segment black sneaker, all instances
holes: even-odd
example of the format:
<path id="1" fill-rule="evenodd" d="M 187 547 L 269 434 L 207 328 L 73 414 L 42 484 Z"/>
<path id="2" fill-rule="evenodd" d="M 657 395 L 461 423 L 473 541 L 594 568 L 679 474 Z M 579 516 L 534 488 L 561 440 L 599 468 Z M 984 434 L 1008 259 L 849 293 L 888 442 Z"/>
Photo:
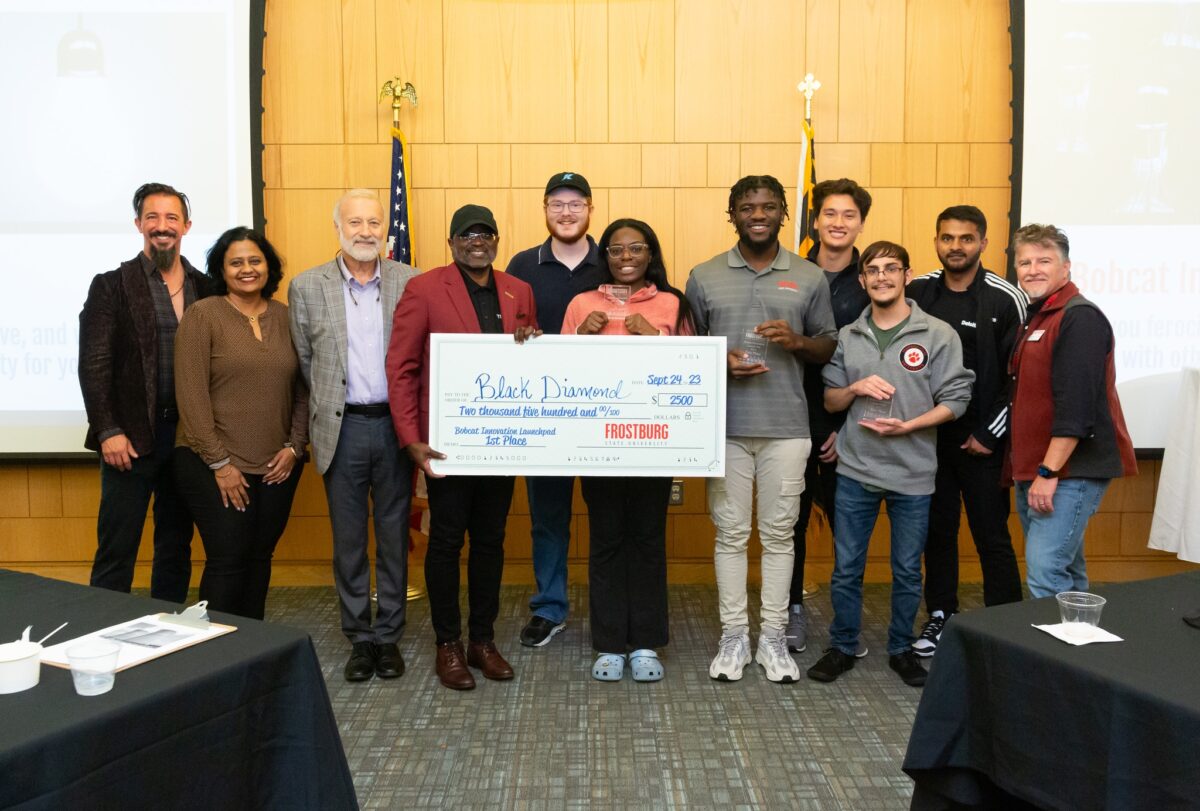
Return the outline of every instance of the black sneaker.
<path id="1" fill-rule="evenodd" d="M 553 637 L 565 628 L 565 622 L 556 624 L 549 620 L 539 616 L 533 616 L 522 630 L 520 634 L 520 642 L 523 646 L 532 647 L 539 647 L 547 645 Z"/>
<path id="2" fill-rule="evenodd" d="M 835 680 L 842 674 L 854 667 L 856 660 L 854 656 L 850 656 L 834 648 L 830 648 L 814 665 L 807 670 L 808 677 L 821 682 L 831 682 Z"/>
<path id="3" fill-rule="evenodd" d="M 889 656 L 889 667 L 897 673 L 906 685 L 917 687 L 925 685 L 928 673 L 915 654 L 911 651 L 906 651 L 900 654 Z"/>
<path id="4" fill-rule="evenodd" d="M 924 658 L 933 656 L 935 652 L 945 624 L 948 618 L 942 610 L 935 610 L 930 614 L 930 618 L 925 624 L 918 638 L 912 645 L 912 650 L 916 655 Z"/>

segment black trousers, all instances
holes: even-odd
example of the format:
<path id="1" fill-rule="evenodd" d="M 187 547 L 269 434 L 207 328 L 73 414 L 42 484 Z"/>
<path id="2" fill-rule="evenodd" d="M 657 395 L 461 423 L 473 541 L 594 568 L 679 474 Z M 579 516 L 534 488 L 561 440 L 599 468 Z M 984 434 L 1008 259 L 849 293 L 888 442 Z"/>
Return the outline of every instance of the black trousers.
<path id="1" fill-rule="evenodd" d="M 122 471 L 101 462 L 101 494 L 97 525 L 98 542 L 89 585 L 128 593 L 131 588 L 138 549 L 140 544 L 148 506 L 153 494 L 154 552 L 151 580 L 151 597 L 181 604 L 186 600 L 191 572 L 192 515 L 177 488 L 172 460 L 176 422 L 159 419 L 155 426 L 155 445 L 152 452 L 132 460 L 132 470 Z"/>
<path id="2" fill-rule="evenodd" d="M 342 631 L 351 642 L 396 643 L 401 638 L 406 621 L 410 505 L 413 473 L 411 457 L 399 446 L 389 414 L 374 417 L 347 413 L 343 418 L 335 455 L 324 475 L 324 479 L 333 536 L 333 572 L 339 598 Z M 372 615 L 368 542 L 369 498 L 373 505 L 376 553 L 375 568 L 378 600 L 374 621 Z"/>
<path id="3" fill-rule="evenodd" d="M 929 524 L 925 552 L 925 594 L 927 611 L 941 610 L 948 615 L 958 610 L 957 594 L 959 571 L 958 536 L 961 510 L 965 507 L 968 523 L 980 560 L 984 583 L 984 603 L 988 606 L 1020 601 L 1022 597 L 1021 580 L 1007 523 L 1010 511 L 1010 489 L 1000 484 L 1003 455 L 1001 448 L 989 456 L 975 457 L 953 444 L 939 443 L 935 492 L 931 499 Z"/>
<path id="4" fill-rule="evenodd" d="M 592 644 L 597 651 L 623 654 L 630 650 L 661 648 L 669 642 L 668 620 L 666 528 L 671 478 L 582 477 L 582 493 L 588 506 L 590 535 L 589 582 Z"/>
<path id="5" fill-rule="evenodd" d="M 288 479 L 278 484 L 264 484 L 262 475 L 242 473 L 248 484 L 248 503 L 244 512 L 223 505 L 213 472 L 190 448 L 175 449 L 175 466 L 179 489 L 191 508 L 205 549 L 206 563 L 200 584 L 200 599 L 208 601 L 210 609 L 257 619 L 263 619 L 270 578 L 273 552 L 286 526 L 303 464 L 298 462 Z"/>
<path id="6" fill-rule="evenodd" d="M 499 591 L 503 566 L 506 523 L 516 478 L 504 476 L 448 476 L 444 478 L 427 477 L 426 481 L 430 511 L 430 531 L 425 563 L 426 586 L 430 602 L 431 620 L 437 644 L 461 639 L 461 612 L 459 604 L 460 560 L 465 538 L 469 536 L 468 569 L 468 632 L 470 640 L 484 642 L 494 640 L 494 624 L 499 612 Z"/>
<path id="7" fill-rule="evenodd" d="M 806 534 L 814 503 L 818 504 L 829 520 L 831 533 L 835 514 L 835 501 L 837 482 L 837 464 L 819 461 L 820 441 L 814 438 L 812 451 L 806 467 L 805 480 L 805 489 L 801 496 L 799 513 L 794 531 L 794 543 L 795 555 L 789 603 L 794 605 L 802 603 L 806 552 Z"/>

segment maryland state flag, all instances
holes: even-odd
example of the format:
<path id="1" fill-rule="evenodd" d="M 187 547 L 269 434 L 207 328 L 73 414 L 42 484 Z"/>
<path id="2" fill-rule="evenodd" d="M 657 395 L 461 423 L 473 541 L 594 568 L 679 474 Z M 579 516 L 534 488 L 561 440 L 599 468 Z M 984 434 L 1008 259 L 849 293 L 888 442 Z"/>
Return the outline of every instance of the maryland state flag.
<path id="1" fill-rule="evenodd" d="M 388 234 L 387 243 L 387 258 L 413 265 L 409 221 L 409 194 L 405 163 L 408 147 L 400 129 L 392 128 L 393 147 L 392 152 Z"/>
<path id="2" fill-rule="evenodd" d="M 811 192 L 816 183 L 815 176 L 814 137 L 811 121 L 805 120 L 802 125 L 803 129 L 798 172 L 797 190 L 798 198 L 797 213 L 795 224 L 794 252 L 803 257 L 807 256 L 813 245 L 811 222 L 812 214 L 810 207 Z"/>

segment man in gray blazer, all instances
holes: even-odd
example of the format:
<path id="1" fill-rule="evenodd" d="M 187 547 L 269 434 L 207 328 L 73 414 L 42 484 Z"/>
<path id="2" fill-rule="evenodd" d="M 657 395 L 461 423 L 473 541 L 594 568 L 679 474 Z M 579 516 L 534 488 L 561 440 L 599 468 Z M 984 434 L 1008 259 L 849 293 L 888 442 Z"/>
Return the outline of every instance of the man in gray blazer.
<path id="1" fill-rule="evenodd" d="M 340 601 L 342 628 L 353 647 L 343 673 L 348 681 L 400 677 L 405 667 L 398 645 L 406 620 L 409 515 L 413 469 L 411 459 L 398 444 L 390 415 L 384 362 L 390 338 L 393 313 L 407 282 L 419 272 L 410 266 L 379 257 L 386 240 L 387 218 L 373 190 L 353 189 L 340 198 L 334 208 L 334 223 L 341 249 L 333 260 L 303 272 L 291 282 L 288 301 L 292 336 L 310 392 L 310 435 L 314 459 L 324 479 L 333 536 L 333 570 Z M 368 541 L 368 495 L 374 502 L 378 607 L 372 620 Z"/>

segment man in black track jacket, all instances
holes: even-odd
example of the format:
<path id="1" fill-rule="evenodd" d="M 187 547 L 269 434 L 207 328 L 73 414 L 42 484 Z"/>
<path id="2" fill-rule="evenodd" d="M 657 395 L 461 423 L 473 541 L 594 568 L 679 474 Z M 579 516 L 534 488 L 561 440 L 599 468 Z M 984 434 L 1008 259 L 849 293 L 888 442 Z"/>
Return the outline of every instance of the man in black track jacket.
<path id="1" fill-rule="evenodd" d="M 977 374 L 968 411 L 956 421 L 941 425 L 938 430 L 938 469 L 925 550 L 925 597 L 929 618 L 912 649 L 920 656 L 933 656 L 945 621 L 958 610 L 958 537 L 961 497 L 981 563 L 986 606 L 1018 601 L 1022 598 L 1020 577 L 1007 524 L 1010 510 L 1010 490 L 1000 484 L 1010 390 L 1005 366 L 1024 318 L 1028 299 L 1019 289 L 981 266 L 981 255 L 986 246 L 986 218 L 975 206 L 961 205 L 948 208 L 938 216 L 935 244 L 943 268 L 911 281 L 906 292 L 924 311 L 952 325 L 963 343 L 964 365 Z"/>

